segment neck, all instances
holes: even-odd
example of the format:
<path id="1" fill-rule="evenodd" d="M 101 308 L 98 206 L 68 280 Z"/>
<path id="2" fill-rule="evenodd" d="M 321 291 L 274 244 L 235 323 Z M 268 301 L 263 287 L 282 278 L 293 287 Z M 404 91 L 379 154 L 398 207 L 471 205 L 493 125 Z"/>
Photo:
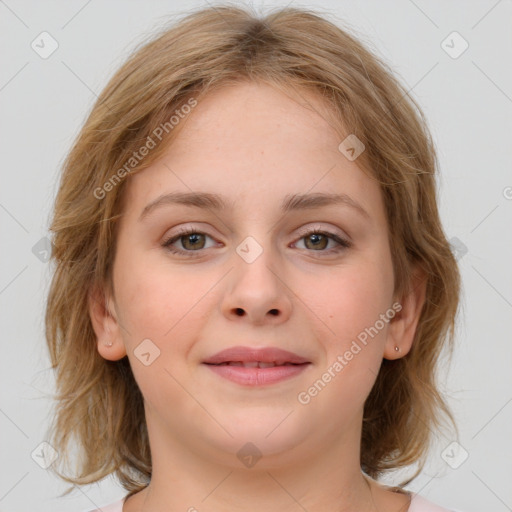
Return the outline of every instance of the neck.
<path id="1" fill-rule="evenodd" d="M 152 456 L 152 477 L 148 487 L 126 500 L 122 512 L 167 512 L 171 510 L 198 512 L 205 510 L 220 512 L 264 510 L 268 512 L 295 512 L 302 510 L 317 512 L 328 510 L 339 512 L 369 512 L 406 511 L 409 498 L 382 489 L 376 483 L 362 474 L 359 461 L 360 419 L 354 417 L 353 426 L 341 434 L 334 431 L 323 436 L 306 435 L 301 442 L 283 447 L 283 439 L 270 441 L 273 436 L 255 442 L 263 456 L 246 468 L 236 454 L 247 441 L 231 439 L 231 447 L 217 445 L 209 440 L 187 437 L 187 431 L 180 432 L 179 436 L 170 434 L 167 427 L 150 413 L 146 415 Z"/>
<path id="2" fill-rule="evenodd" d="M 251 479 L 237 471 L 233 471 L 218 476 L 216 483 L 212 482 L 210 490 L 196 481 L 192 484 L 193 492 L 178 487 L 177 482 L 167 482 L 165 487 L 153 479 L 149 486 L 141 492 L 132 509 L 125 506 L 122 512 L 167 512 L 171 510 L 182 510 L 190 512 L 199 512 L 205 509 L 217 512 L 230 512 L 234 510 L 245 512 L 257 510 L 288 512 L 295 512 L 300 509 L 315 512 L 330 510 L 338 512 L 352 512 L 356 510 L 362 512 L 377 512 L 371 485 L 362 474 L 348 485 L 329 486 L 323 485 L 320 491 L 317 479 L 305 485 L 292 481 L 290 473 L 287 478 L 279 472 L 273 471 L 255 473 Z M 326 491 L 330 486 L 331 494 Z"/>

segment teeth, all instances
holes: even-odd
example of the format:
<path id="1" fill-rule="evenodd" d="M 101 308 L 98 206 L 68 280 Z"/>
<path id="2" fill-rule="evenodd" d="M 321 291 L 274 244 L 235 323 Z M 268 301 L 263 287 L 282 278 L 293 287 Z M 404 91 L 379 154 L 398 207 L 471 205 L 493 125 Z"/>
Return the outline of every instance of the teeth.
<path id="1" fill-rule="evenodd" d="M 245 363 L 240 363 L 241 366 L 248 368 L 254 368 L 258 367 L 258 362 L 247 362 Z"/>
<path id="2" fill-rule="evenodd" d="M 273 362 L 269 362 L 267 363 L 261 362 L 258 363 L 259 368 L 267 368 L 274 367 L 277 365 Z"/>

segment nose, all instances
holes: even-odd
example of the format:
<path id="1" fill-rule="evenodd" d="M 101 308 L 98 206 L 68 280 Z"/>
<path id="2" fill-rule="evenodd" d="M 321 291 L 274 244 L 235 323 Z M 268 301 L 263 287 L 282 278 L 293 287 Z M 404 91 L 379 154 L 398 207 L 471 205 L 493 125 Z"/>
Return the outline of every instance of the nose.
<path id="1" fill-rule="evenodd" d="M 293 295 L 286 283 L 285 273 L 276 258 L 272 257 L 270 249 L 261 253 L 254 261 L 249 262 L 235 254 L 234 259 L 235 268 L 230 273 L 227 288 L 223 299 L 222 310 L 224 314 L 230 321 L 245 322 L 255 325 L 262 325 L 267 324 L 276 325 L 286 321 L 290 316 L 292 308 L 291 296 Z"/>

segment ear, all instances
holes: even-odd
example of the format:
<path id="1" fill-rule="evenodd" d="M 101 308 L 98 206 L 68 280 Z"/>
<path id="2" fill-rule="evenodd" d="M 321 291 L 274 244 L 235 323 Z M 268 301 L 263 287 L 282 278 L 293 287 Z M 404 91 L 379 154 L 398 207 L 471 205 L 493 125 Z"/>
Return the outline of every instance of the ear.
<path id="1" fill-rule="evenodd" d="M 96 286 L 88 293 L 88 304 L 91 321 L 97 340 L 97 349 L 100 355 L 105 359 L 114 361 L 126 356 L 126 349 L 121 334 L 121 329 L 113 308 L 113 303 L 105 293 Z"/>
<path id="2" fill-rule="evenodd" d="M 398 359 L 406 355 L 411 349 L 419 320 L 425 300 L 427 280 L 427 276 L 424 270 L 418 265 L 413 268 L 409 289 L 397 301 L 397 307 L 392 309 L 398 310 L 394 318 L 390 321 L 384 353 L 384 358 L 391 360 Z M 399 310 L 398 303 L 401 307 Z"/>

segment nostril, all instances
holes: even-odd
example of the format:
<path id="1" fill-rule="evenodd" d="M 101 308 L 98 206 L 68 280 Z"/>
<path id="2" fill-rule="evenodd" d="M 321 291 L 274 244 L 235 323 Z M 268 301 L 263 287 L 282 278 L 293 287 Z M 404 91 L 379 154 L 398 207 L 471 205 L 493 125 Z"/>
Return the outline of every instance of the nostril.
<path id="1" fill-rule="evenodd" d="M 244 313 L 243 309 L 241 308 L 236 308 L 235 312 L 238 316 L 242 316 Z"/>
<path id="2" fill-rule="evenodd" d="M 270 313 L 275 316 L 278 315 L 278 311 L 277 309 L 273 309 L 269 311 L 271 312 Z"/>

